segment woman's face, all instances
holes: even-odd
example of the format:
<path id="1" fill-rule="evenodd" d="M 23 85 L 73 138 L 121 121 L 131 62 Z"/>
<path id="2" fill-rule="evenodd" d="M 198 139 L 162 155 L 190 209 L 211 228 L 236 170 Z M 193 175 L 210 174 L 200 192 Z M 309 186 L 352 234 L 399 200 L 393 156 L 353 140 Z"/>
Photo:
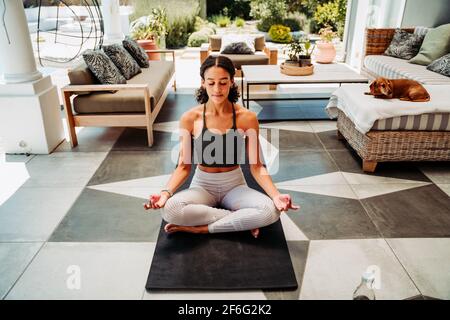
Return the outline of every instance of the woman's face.
<path id="1" fill-rule="evenodd" d="M 204 81 L 202 78 L 202 85 L 206 90 L 210 101 L 215 104 L 219 104 L 223 103 L 227 100 L 230 89 L 233 82 L 230 77 L 230 74 L 224 69 L 220 67 L 214 66 L 206 69 L 204 76 Z"/>

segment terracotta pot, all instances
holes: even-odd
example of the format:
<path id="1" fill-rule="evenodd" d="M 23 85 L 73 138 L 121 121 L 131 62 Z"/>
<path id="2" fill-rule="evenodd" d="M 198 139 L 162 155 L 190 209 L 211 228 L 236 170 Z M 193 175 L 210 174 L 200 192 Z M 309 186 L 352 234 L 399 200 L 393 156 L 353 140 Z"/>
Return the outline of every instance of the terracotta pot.
<path id="1" fill-rule="evenodd" d="M 159 49 L 157 44 L 156 41 L 152 40 L 137 40 L 137 43 L 145 50 L 155 50 Z M 161 58 L 161 57 L 160 53 L 147 53 L 149 60 L 160 60 Z"/>
<path id="2" fill-rule="evenodd" d="M 333 43 L 318 42 L 316 46 L 317 50 L 316 55 L 316 61 L 319 63 L 332 63 L 334 60 L 336 56 L 336 51 L 334 46 Z"/>

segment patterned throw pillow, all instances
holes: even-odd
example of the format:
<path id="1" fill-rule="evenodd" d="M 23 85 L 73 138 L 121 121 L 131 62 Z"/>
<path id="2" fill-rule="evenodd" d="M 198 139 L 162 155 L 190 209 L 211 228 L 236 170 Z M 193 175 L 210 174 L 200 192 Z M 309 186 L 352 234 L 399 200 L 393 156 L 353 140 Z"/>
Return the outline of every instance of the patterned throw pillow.
<path id="1" fill-rule="evenodd" d="M 129 80 L 130 79 L 137 74 L 142 72 L 138 64 L 128 52 L 124 47 L 118 44 L 112 44 L 110 45 L 103 46 L 103 50 L 107 55 L 113 62 L 125 78 L 125 79 Z"/>
<path id="2" fill-rule="evenodd" d="M 384 54 L 385 55 L 408 60 L 412 58 L 418 54 L 424 38 L 424 35 L 413 34 L 403 30 L 397 29 L 391 42 Z"/>
<path id="3" fill-rule="evenodd" d="M 244 42 L 246 44 L 248 48 L 250 48 L 253 53 L 255 52 L 255 37 L 251 35 L 243 34 L 226 34 L 222 36 L 221 41 L 221 45 L 220 52 L 223 53 L 224 49 L 231 44 L 234 43 Z"/>
<path id="4" fill-rule="evenodd" d="M 450 77 L 450 52 L 442 57 L 434 61 L 430 64 L 426 68 L 431 71 L 436 72 L 445 76 Z"/>
<path id="5" fill-rule="evenodd" d="M 122 42 L 122 43 L 124 47 L 138 63 L 140 67 L 147 68 L 149 67 L 148 55 L 147 54 L 143 48 L 134 40 L 127 36 Z"/>
<path id="6" fill-rule="evenodd" d="M 97 50 L 86 50 L 82 55 L 85 62 L 88 67 L 99 81 L 103 84 L 125 84 L 126 80 L 111 60 L 103 51 Z"/>
<path id="7" fill-rule="evenodd" d="M 234 42 L 236 43 L 232 43 L 225 47 L 221 53 L 226 54 L 254 54 L 254 52 L 248 46 L 245 42 Z"/>

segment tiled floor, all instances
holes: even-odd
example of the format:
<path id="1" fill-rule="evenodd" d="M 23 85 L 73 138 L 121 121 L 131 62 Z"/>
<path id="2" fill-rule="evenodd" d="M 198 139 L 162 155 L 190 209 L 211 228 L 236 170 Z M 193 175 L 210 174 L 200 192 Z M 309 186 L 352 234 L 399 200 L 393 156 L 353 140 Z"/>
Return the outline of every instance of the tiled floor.
<path id="1" fill-rule="evenodd" d="M 7 179 L 8 189 L 0 189 L 4 201 L 0 203 L 0 297 L 7 299 L 213 299 L 350 299 L 362 273 L 368 268 L 377 268 L 381 287 L 375 291 L 378 299 L 404 299 L 419 295 L 450 299 L 450 186 L 450 168 L 447 163 L 417 163 L 381 164 L 374 175 L 362 173 L 360 158 L 344 143 L 336 139 L 335 122 L 326 120 L 261 122 L 261 128 L 276 134 L 262 139 L 266 159 L 274 181 L 279 189 L 292 195 L 294 202 L 301 205 L 301 211 L 289 211 L 281 219 L 299 286 L 297 291 L 254 291 L 222 292 L 188 291 L 145 291 L 144 287 L 152 259 L 161 220 L 159 211 L 143 211 L 142 204 L 148 195 L 159 190 L 165 184 L 174 168 L 177 151 L 176 129 L 180 115 L 195 103 L 191 91 L 182 89 L 178 94 L 170 94 L 157 120 L 154 148 L 146 148 L 146 134 L 144 130 L 126 128 L 84 128 L 79 133 L 79 147 L 71 149 L 66 141 L 50 156 L 7 156 L 7 166 L 13 174 L 4 175 Z M 252 102 L 251 109 L 259 113 L 270 107 Z"/>

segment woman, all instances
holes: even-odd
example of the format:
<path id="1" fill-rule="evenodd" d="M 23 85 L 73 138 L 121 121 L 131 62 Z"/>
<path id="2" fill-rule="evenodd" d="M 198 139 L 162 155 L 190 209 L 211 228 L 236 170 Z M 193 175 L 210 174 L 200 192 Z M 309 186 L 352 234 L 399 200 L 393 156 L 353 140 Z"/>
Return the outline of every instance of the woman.
<path id="1" fill-rule="evenodd" d="M 180 154 L 177 167 L 168 182 L 165 189 L 158 194 L 151 195 L 149 203 L 144 205 L 145 209 L 154 209 L 163 208 L 163 219 L 169 223 L 164 227 L 167 233 L 180 232 L 203 233 L 228 232 L 250 230 L 254 238 L 258 237 L 259 228 L 272 224 L 279 219 L 280 211 L 297 210 L 300 206 L 293 205 L 289 194 L 281 194 L 274 185 L 267 170 L 260 162 L 258 133 L 259 125 L 256 114 L 236 104 L 239 97 L 237 86 L 234 82 L 235 68 L 231 60 L 223 56 L 209 57 L 205 60 L 200 69 L 201 81 L 201 88 L 197 90 L 197 101 L 201 104 L 184 113 L 180 120 Z M 251 174 L 267 195 L 248 187 L 239 164 L 244 157 L 243 153 L 247 154 L 250 164 Z M 191 152 L 194 152 L 194 162 L 197 166 L 190 188 L 174 194 L 175 190 L 188 178 L 191 170 Z M 239 146 L 246 146 L 242 150 Z M 214 207 L 218 205 L 223 209 Z"/>

